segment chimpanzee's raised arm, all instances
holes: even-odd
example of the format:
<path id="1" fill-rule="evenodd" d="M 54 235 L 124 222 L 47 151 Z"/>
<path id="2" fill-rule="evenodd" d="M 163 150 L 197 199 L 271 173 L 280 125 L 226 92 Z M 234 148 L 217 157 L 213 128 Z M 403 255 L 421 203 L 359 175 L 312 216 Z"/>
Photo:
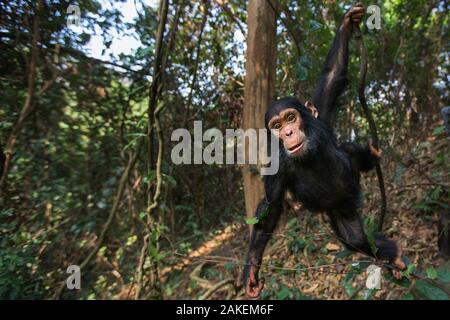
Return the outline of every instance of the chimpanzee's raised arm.
<path id="1" fill-rule="evenodd" d="M 336 100 L 343 91 L 348 83 L 347 75 L 349 48 L 349 42 L 354 28 L 353 24 L 358 24 L 361 20 L 364 14 L 365 9 L 361 3 L 357 3 L 344 15 L 344 20 L 337 33 L 334 39 L 332 47 L 329 52 L 327 57 L 313 97 L 313 102 L 319 111 L 319 118 L 330 124 L 334 119 L 336 108 Z"/>

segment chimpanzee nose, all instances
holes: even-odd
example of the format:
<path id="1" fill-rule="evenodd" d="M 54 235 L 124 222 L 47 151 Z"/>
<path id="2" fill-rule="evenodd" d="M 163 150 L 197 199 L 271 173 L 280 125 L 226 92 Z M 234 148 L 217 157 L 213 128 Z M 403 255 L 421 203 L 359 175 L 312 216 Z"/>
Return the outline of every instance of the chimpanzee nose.
<path id="1" fill-rule="evenodd" d="M 293 130 L 292 129 L 288 129 L 286 132 L 286 136 L 288 137 L 292 135 L 293 134 Z"/>

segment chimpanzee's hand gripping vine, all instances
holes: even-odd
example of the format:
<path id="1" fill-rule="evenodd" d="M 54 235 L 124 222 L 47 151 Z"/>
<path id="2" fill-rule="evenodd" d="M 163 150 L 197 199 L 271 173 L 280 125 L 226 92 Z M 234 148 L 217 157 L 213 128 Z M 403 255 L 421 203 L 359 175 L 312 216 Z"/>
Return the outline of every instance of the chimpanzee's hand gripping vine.
<path id="1" fill-rule="evenodd" d="M 367 146 L 362 146 L 351 143 L 345 143 L 339 146 L 331 125 L 336 111 L 336 101 L 348 83 L 347 76 L 349 42 L 356 24 L 361 21 L 365 10 L 362 4 L 358 3 L 345 14 L 344 20 L 337 33 L 321 74 L 312 102 L 306 102 L 304 106 L 298 99 L 289 97 L 276 100 L 270 105 L 265 117 L 265 124 L 280 141 L 280 168 L 277 174 L 265 178 L 265 198 L 259 204 L 256 212 L 257 216 L 266 212 L 270 203 L 269 214 L 255 225 L 252 234 L 243 274 L 243 281 L 247 295 L 251 297 L 258 297 L 264 285 L 264 279 L 259 279 L 258 274 L 265 247 L 277 223 L 283 208 L 283 199 L 286 191 L 290 191 L 295 198 L 307 209 L 313 212 L 325 212 L 330 218 L 331 226 L 339 240 L 350 250 L 361 252 L 380 259 L 386 259 L 397 269 L 404 269 L 405 265 L 401 258 L 401 250 L 394 241 L 386 239 L 382 234 L 375 234 L 376 253 L 373 253 L 364 229 L 359 210 L 361 207 L 360 172 L 373 169 L 381 157 L 381 151 L 374 148 L 369 142 Z"/>

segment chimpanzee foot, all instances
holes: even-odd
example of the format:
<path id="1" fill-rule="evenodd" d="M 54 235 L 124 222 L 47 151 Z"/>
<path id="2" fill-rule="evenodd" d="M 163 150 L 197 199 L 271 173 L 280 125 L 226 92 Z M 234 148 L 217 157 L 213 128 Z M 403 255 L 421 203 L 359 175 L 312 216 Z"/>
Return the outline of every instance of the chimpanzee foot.
<path id="1" fill-rule="evenodd" d="M 379 148 L 375 148 L 373 145 L 372 139 L 371 141 L 370 139 L 368 143 L 369 149 L 372 155 L 379 159 L 382 157 L 383 153 L 383 151 Z"/>
<path id="2" fill-rule="evenodd" d="M 395 269 L 392 270 L 392 273 L 394 277 L 398 280 L 401 280 L 402 278 L 402 271 L 406 269 L 406 265 L 403 261 L 402 256 L 402 251 L 400 247 L 398 250 L 398 254 L 396 258 L 392 263 L 392 265 Z"/>

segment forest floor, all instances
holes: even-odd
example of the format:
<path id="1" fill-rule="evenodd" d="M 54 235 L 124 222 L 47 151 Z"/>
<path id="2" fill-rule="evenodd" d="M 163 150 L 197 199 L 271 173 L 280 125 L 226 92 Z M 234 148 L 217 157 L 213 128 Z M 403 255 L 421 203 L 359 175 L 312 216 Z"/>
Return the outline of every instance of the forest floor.
<path id="1" fill-rule="evenodd" d="M 360 254 L 348 255 L 341 244 L 335 239 L 324 216 L 311 214 L 301 209 L 297 210 L 290 208 L 275 232 L 267 248 L 260 273 L 267 280 L 261 298 L 276 299 L 362 299 L 368 294 L 365 284 L 367 276 L 365 272 L 349 278 L 354 268 L 353 263 L 359 260 L 371 260 Z M 384 224 L 384 234 L 398 241 L 408 259 L 422 271 L 448 265 L 438 252 L 438 228 L 439 214 L 448 198 L 450 172 L 446 158 L 448 154 L 448 141 L 443 134 L 436 136 L 432 135 L 419 141 L 411 137 L 395 150 L 386 150 L 382 163 L 385 177 L 388 200 L 387 218 Z M 248 226 L 240 221 L 220 231 L 212 238 L 185 256 L 179 256 L 176 265 L 162 271 L 163 276 L 168 276 L 178 289 L 167 298 L 245 299 L 239 280 L 248 242 Z M 371 172 L 362 179 L 366 202 L 364 213 L 366 217 L 370 213 L 378 214 L 380 205 L 378 185 L 375 174 Z M 372 299 L 398 299 L 411 290 L 412 286 L 401 286 L 393 282 L 383 279 L 381 289 L 373 292 Z M 384 267 L 383 274 L 387 275 L 391 273 Z"/>

